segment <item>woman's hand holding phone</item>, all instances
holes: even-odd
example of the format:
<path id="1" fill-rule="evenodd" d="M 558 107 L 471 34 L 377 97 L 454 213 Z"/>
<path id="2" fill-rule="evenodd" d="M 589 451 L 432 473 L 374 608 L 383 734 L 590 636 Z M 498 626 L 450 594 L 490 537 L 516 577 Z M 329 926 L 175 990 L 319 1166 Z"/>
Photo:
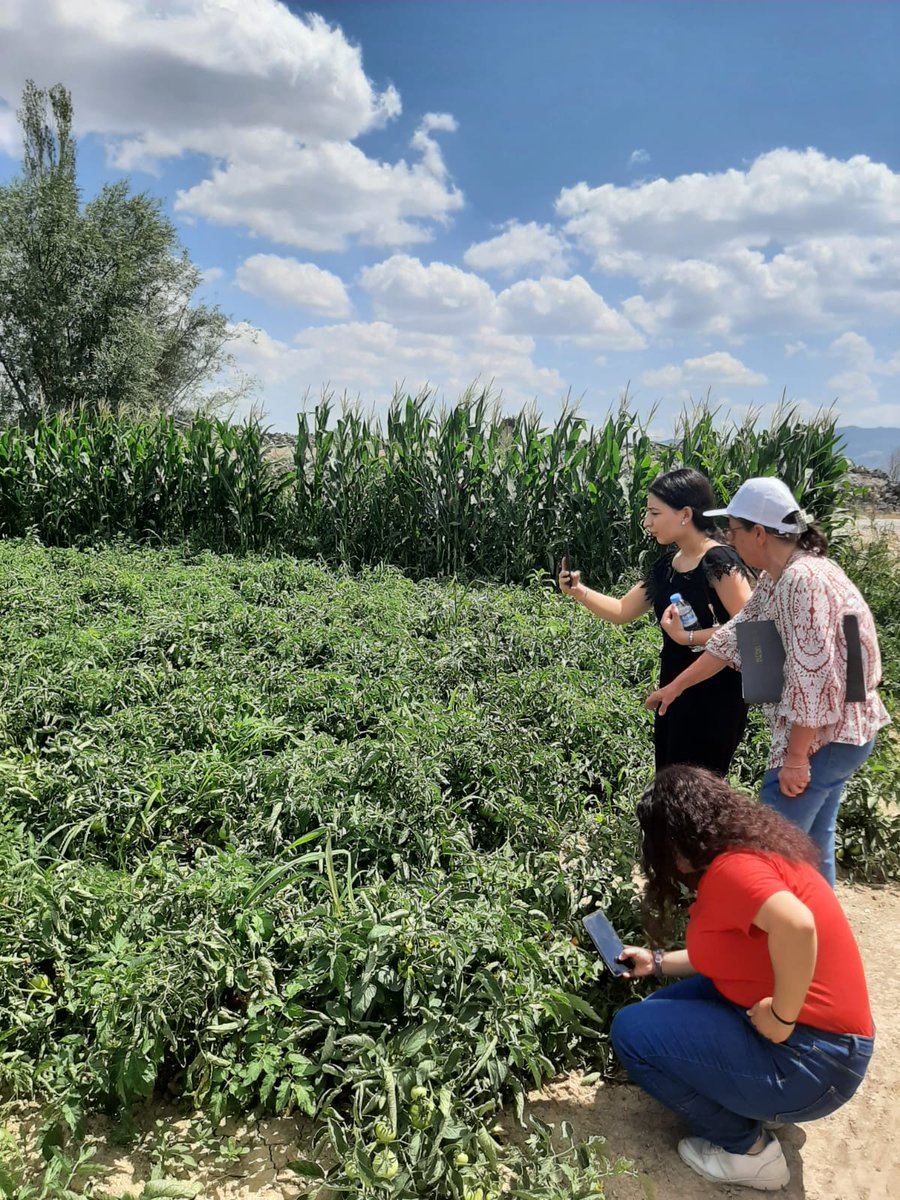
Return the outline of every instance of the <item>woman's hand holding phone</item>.
<path id="1" fill-rule="evenodd" d="M 633 965 L 620 976 L 625 979 L 643 978 L 654 974 L 654 961 L 652 952 L 649 948 L 626 945 L 619 956 L 620 961 L 631 960 Z"/>
<path id="2" fill-rule="evenodd" d="M 558 584 L 560 589 L 564 594 L 571 595 L 580 585 L 580 580 L 581 572 L 576 570 L 569 571 L 569 560 L 567 556 L 562 558 L 558 579 Z"/>

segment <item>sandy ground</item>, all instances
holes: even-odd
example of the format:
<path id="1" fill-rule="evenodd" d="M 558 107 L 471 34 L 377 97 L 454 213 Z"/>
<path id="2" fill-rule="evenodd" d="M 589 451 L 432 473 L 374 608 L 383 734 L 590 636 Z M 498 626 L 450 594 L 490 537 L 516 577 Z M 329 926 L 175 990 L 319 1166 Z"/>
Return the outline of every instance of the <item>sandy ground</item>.
<path id="1" fill-rule="evenodd" d="M 900 544 L 900 513 L 895 512 L 889 513 L 870 511 L 858 515 L 854 522 L 857 530 L 865 541 L 870 541 L 887 534 L 893 542 Z"/>
<path id="2" fill-rule="evenodd" d="M 866 963 L 878 1035 L 875 1056 L 864 1083 L 854 1100 L 832 1116 L 805 1126 L 789 1126 L 779 1132 L 793 1177 L 782 1195 L 788 1200 L 898 1200 L 900 1193 L 900 959 L 896 948 L 900 929 L 900 888 L 876 889 L 841 887 L 839 892 L 857 936 Z M 698 1200 L 754 1194 L 745 1189 L 722 1187 L 704 1182 L 680 1162 L 674 1148 L 682 1131 L 673 1117 L 629 1083 L 614 1082 L 585 1086 L 578 1075 L 563 1076 L 531 1096 L 531 1110 L 548 1123 L 569 1120 L 578 1136 L 605 1135 L 611 1156 L 628 1158 L 654 1181 L 659 1200 Z M 204 1185 L 201 1195 L 209 1200 L 294 1200 L 303 1188 L 285 1164 L 302 1154 L 310 1126 L 291 1120 L 230 1122 L 225 1131 L 245 1152 L 233 1162 L 217 1161 L 193 1148 L 200 1170 L 173 1169 L 166 1173 L 183 1178 L 189 1175 Z M 112 1146 L 102 1121 L 96 1121 L 91 1131 L 99 1160 L 110 1170 L 100 1190 L 115 1197 L 140 1188 L 139 1182 L 149 1177 L 149 1157 Z M 159 1121 L 168 1136 L 191 1143 L 189 1122 L 160 1105 L 140 1113 L 140 1125 L 147 1130 Z M 606 1194 L 612 1200 L 643 1200 L 644 1190 L 636 1177 L 628 1176 L 609 1181 Z M 25 1142 L 39 1115 L 31 1112 L 17 1128 Z"/>

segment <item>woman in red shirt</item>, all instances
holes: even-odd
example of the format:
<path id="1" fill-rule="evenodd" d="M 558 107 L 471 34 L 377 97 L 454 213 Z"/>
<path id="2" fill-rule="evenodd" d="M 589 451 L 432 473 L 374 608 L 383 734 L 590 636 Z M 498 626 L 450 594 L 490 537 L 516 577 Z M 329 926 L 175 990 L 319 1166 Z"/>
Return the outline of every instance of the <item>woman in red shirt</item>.
<path id="1" fill-rule="evenodd" d="M 657 975 L 681 980 L 616 1013 L 611 1032 L 612 1045 L 633 1080 L 690 1124 L 693 1135 L 678 1142 L 680 1157 L 705 1179 L 775 1191 L 787 1183 L 790 1175 L 779 1142 L 763 1124 L 817 1119 L 842 1106 L 858 1089 L 872 1053 L 874 1032 L 860 953 L 839 902 L 818 869 L 818 851 L 809 837 L 777 812 L 732 790 L 719 776 L 699 768 L 671 765 L 659 773 L 638 806 L 648 904 L 662 917 L 678 905 L 685 889 L 695 894 L 687 927 L 686 950 L 665 951 L 629 946 L 622 955 L 634 960 L 626 979 Z"/>

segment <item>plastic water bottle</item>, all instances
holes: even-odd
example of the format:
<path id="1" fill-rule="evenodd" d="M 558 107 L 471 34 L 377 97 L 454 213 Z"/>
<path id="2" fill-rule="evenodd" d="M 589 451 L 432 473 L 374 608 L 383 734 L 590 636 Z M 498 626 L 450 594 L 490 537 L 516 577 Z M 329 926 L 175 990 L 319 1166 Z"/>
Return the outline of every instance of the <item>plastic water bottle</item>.
<path id="1" fill-rule="evenodd" d="M 676 606 L 684 629 L 688 631 L 701 629 L 701 626 L 691 605 L 684 599 L 679 591 L 670 595 L 670 602 Z M 704 646 L 691 646 L 691 650 L 695 653 L 703 652 Z"/>

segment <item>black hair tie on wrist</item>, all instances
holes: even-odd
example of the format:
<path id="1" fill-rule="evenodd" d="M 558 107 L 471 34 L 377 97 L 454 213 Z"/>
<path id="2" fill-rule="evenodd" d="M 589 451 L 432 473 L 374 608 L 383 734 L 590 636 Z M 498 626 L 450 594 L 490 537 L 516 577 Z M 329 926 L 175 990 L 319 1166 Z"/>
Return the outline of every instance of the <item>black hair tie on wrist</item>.
<path id="1" fill-rule="evenodd" d="M 775 1012 L 774 1007 L 770 1007 L 770 1013 L 780 1024 L 787 1026 L 794 1026 L 797 1024 L 796 1020 L 792 1021 L 788 1021 L 783 1019 Z"/>

